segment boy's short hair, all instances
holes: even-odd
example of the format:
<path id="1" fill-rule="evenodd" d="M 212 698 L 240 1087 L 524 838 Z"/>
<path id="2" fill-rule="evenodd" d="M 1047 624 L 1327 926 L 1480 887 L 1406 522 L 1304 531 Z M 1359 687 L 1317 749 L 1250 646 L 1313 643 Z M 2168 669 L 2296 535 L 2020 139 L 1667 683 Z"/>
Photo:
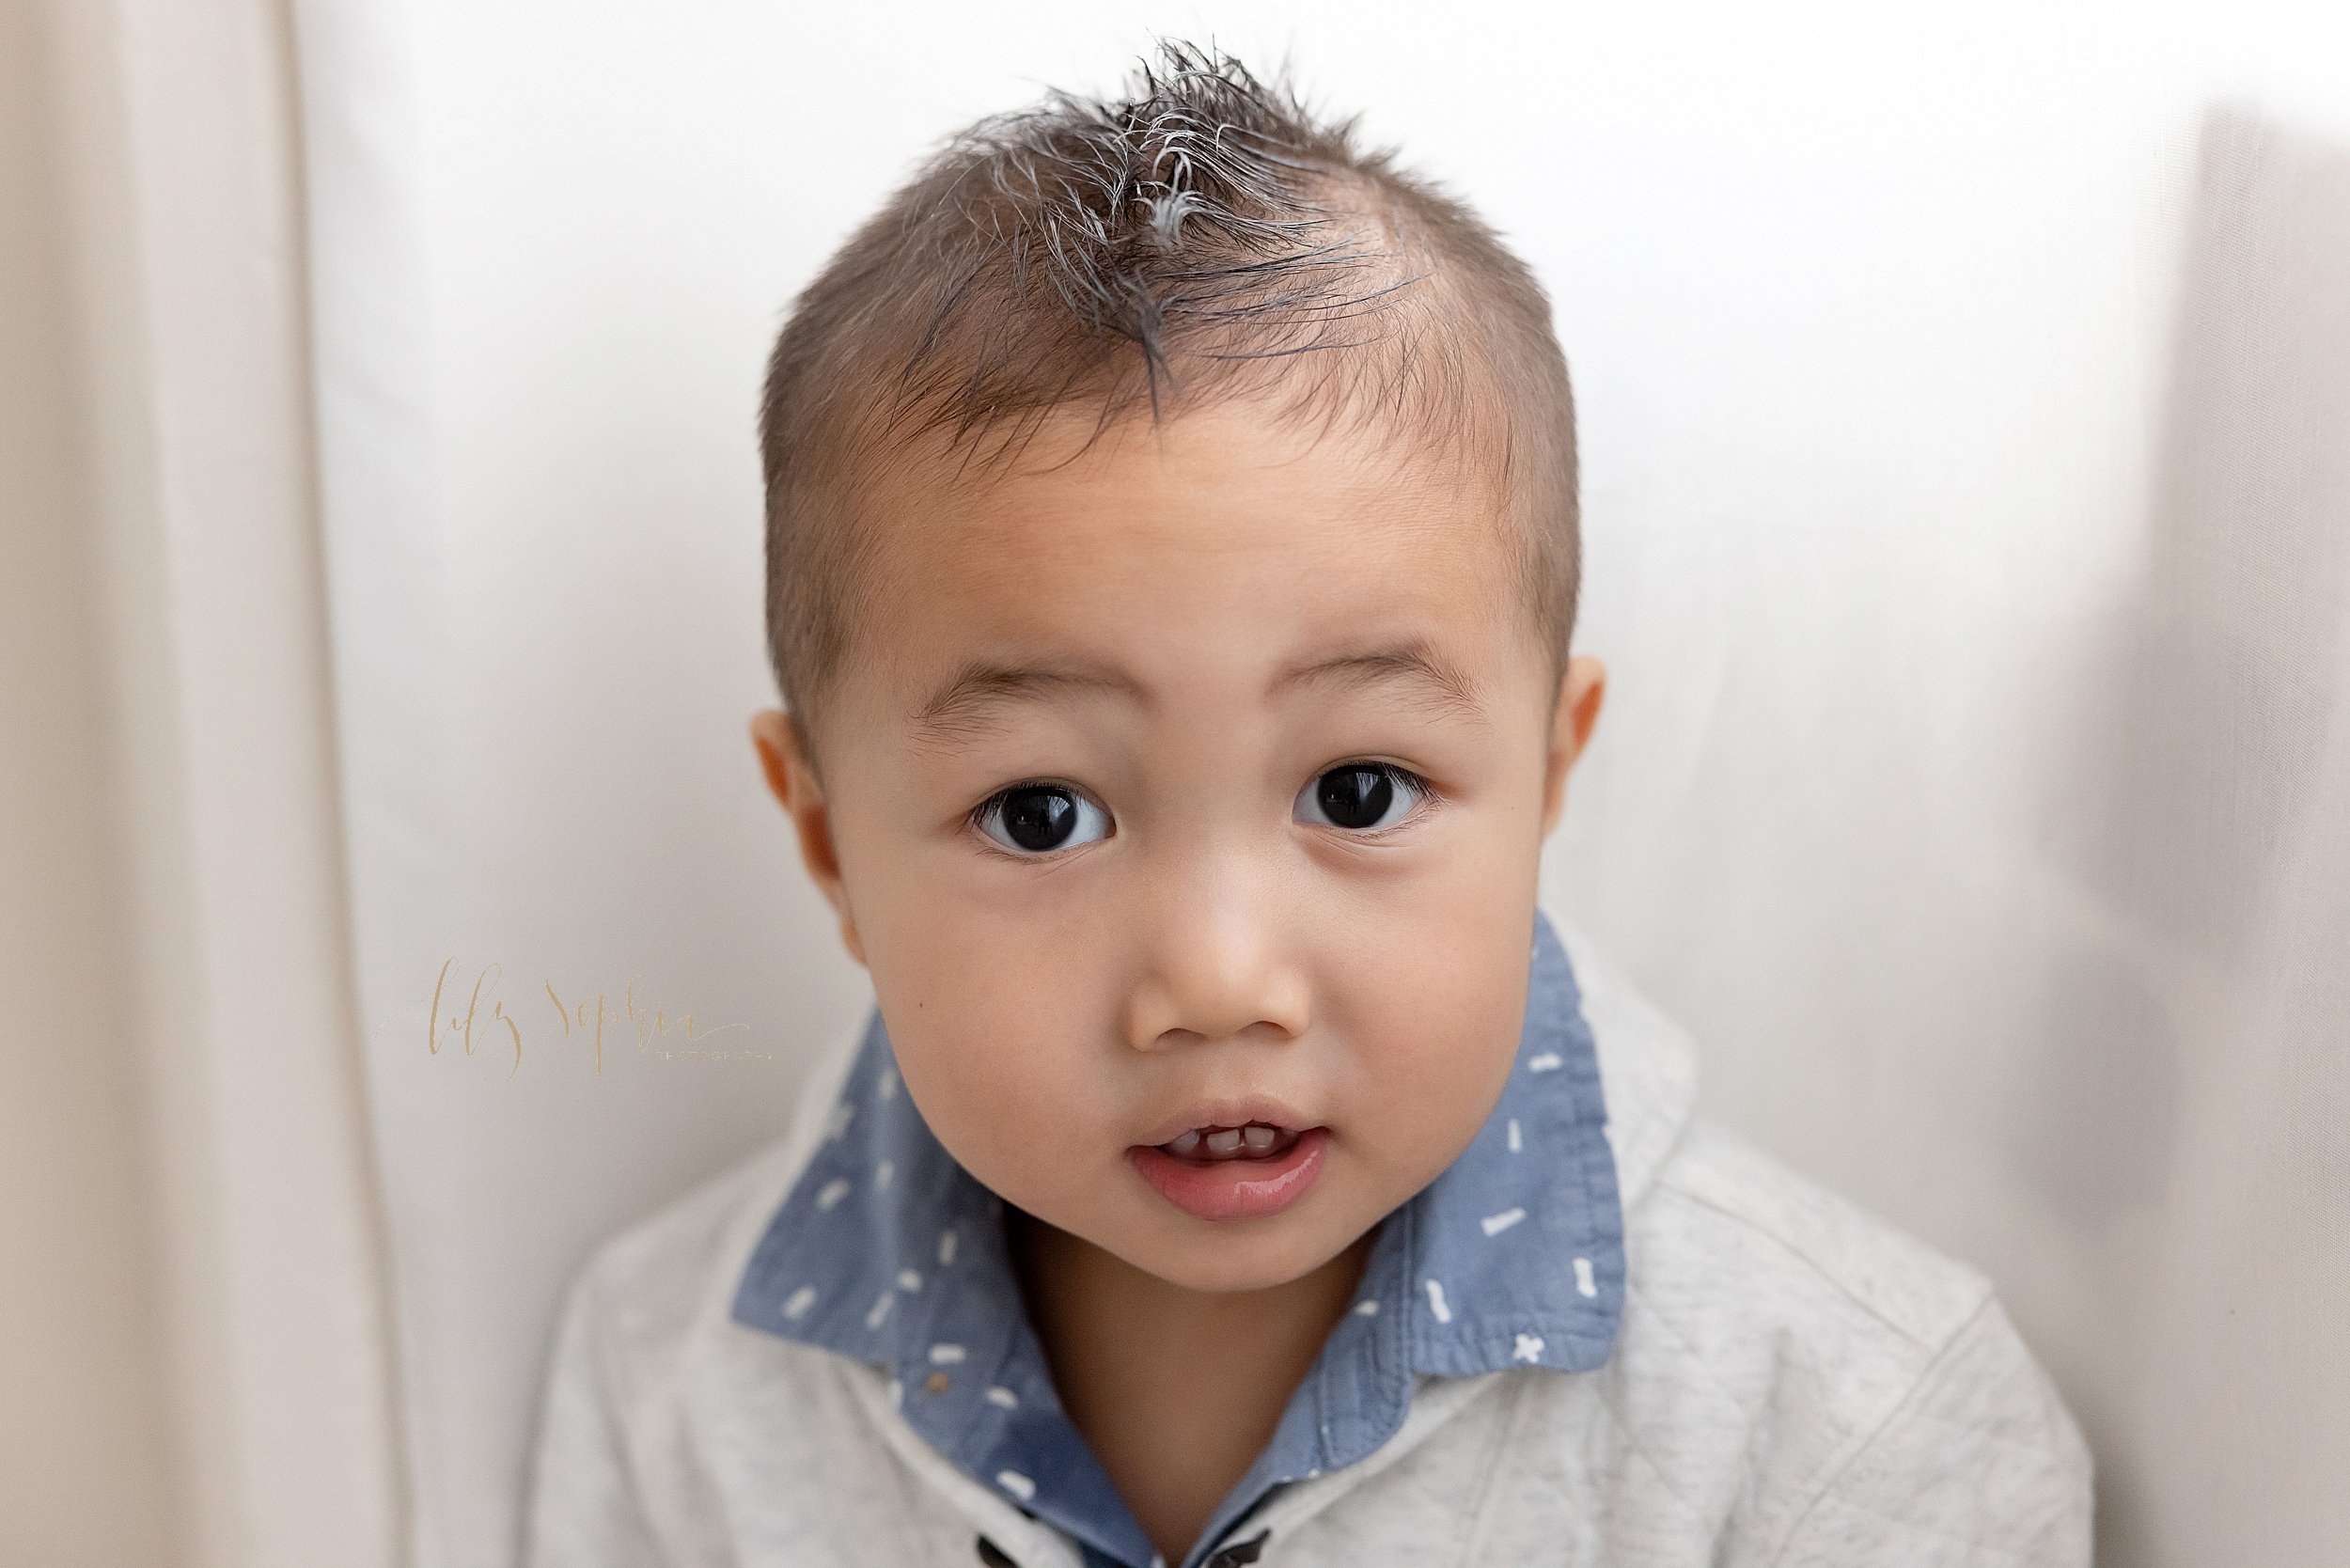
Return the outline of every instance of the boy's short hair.
<path id="1" fill-rule="evenodd" d="M 770 359 L 760 419 L 765 481 L 768 641 L 778 686 L 812 762 L 814 717 L 834 686 L 870 592 L 875 530 L 857 526 L 854 483 L 888 446 L 932 437 L 967 466 L 1007 459 L 1055 413 L 1091 411 L 1095 435 L 1145 408 L 1154 420 L 1190 398 L 1266 394 L 1299 419 L 1389 421 L 1433 446 L 1486 442 L 1519 521 L 1513 568 L 1522 604 L 1549 651 L 1553 686 L 1567 659 L 1579 576 L 1576 460 L 1571 387 L 1543 290 L 1528 267 L 1465 205 L 1355 142 L 1355 122 L 1318 119 L 1281 77 L 1268 86 L 1230 55 L 1170 41 L 1114 102 L 1053 91 L 1038 106 L 984 119 L 951 138 L 852 236 L 799 296 Z"/>

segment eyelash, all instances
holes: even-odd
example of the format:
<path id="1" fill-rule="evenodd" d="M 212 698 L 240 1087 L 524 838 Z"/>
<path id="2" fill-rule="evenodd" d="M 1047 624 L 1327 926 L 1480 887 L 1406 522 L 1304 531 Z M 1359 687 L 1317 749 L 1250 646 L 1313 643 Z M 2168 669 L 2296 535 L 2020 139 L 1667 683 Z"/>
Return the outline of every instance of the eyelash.
<path id="1" fill-rule="evenodd" d="M 1004 804 L 1020 792 L 1032 789 L 1057 789 L 1091 798 L 1087 792 L 1064 780 L 1046 777 L 1023 778 L 998 789 L 974 806 L 966 815 L 967 823 L 977 828 L 989 810 Z"/>
<path id="2" fill-rule="evenodd" d="M 1403 819 L 1385 828 L 1346 833 L 1345 837 L 1356 841 L 1377 841 L 1407 827 L 1442 797 L 1425 777 L 1400 764 L 1374 759 L 1349 759 L 1318 769 L 1313 779 L 1341 769 L 1363 768 L 1379 770 L 1402 782 L 1417 795 L 1418 804 Z M 1037 863 L 1058 858 L 1058 850 L 1023 855 L 1003 848 L 989 837 L 982 826 L 989 811 L 1002 806 L 1021 791 L 1039 788 L 1061 789 L 1081 796 L 1087 792 L 1062 780 L 1040 777 L 1018 780 L 993 792 L 966 812 L 965 826 L 988 852 L 1017 862 Z"/>

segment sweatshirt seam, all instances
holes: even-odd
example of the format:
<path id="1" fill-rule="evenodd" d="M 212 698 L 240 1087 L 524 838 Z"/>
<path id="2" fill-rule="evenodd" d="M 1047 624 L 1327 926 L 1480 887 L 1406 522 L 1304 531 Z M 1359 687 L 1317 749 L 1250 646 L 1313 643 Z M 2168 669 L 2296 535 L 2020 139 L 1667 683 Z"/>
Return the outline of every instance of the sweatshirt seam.
<path id="1" fill-rule="evenodd" d="M 1746 1231 L 1764 1240 L 1801 1263 L 1805 1269 L 1841 1296 L 1913 1348 L 1936 1356 L 1980 1311 L 1983 1301 L 1990 1299 L 1987 1286 L 1977 1282 L 1980 1294 L 1965 1319 L 1941 1341 L 1932 1340 L 1894 1317 L 1859 1293 L 1804 1247 L 1751 1216 L 1660 1175 L 1656 1188 L 1733 1223 Z"/>
<path id="2" fill-rule="evenodd" d="M 1473 1568 L 1492 1527 L 1501 1490 L 1501 1474 L 1508 1455 L 1518 1450 L 1519 1433 L 1531 1403 L 1531 1376 L 1522 1376 L 1517 1380 L 1514 1395 L 1480 1469 L 1484 1477 L 1463 1551 L 1455 1568 Z"/>
<path id="3" fill-rule="evenodd" d="M 1626 1447 L 1654 1477 L 1659 1491 L 1668 1498 L 1700 1529 L 1717 1530 L 1718 1521 L 1677 1488 L 1673 1474 L 1649 1449 L 1641 1438 L 1626 1408 L 1620 1405 L 1621 1388 L 1612 1389 L 1603 1387 L 1600 1396 L 1600 1405 L 1623 1438 Z"/>
<path id="4" fill-rule="evenodd" d="M 661 1538 L 665 1532 L 650 1503 L 644 1483 L 644 1457 L 638 1450 L 644 1422 L 627 1418 L 636 1413 L 634 1380 L 628 1376 L 619 1346 L 612 1341 L 616 1325 L 600 1279 L 591 1275 L 587 1280 L 581 1316 L 595 1382 L 599 1419 L 610 1435 L 633 1516 L 640 1526 L 646 1545 L 658 1555 L 659 1563 L 667 1563 L 671 1558 Z"/>
<path id="5" fill-rule="evenodd" d="M 1870 1452 L 1901 1415 L 1909 1409 L 1955 1349 L 1995 1304 L 1995 1298 L 1987 1290 L 1969 1313 L 1943 1341 L 1927 1362 L 1894 1399 L 1889 1400 L 1881 1415 L 1852 1443 L 1847 1452 L 1830 1466 L 1788 1526 L 1787 1530 L 1768 1560 L 1774 1568 L 1783 1562 L 1810 1521 L 1861 1460 Z M 1873 1512 L 1856 1502 L 1865 1512 Z"/>

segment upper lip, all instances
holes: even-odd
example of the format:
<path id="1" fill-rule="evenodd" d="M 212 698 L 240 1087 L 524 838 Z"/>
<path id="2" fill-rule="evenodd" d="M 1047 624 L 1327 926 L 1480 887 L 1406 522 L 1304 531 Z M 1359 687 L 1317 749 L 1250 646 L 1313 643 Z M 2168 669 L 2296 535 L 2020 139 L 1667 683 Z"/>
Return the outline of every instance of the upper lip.
<path id="1" fill-rule="evenodd" d="M 1316 1124 L 1278 1099 L 1261 1095 L 1198 1101 L 1158 1124 L 1139 1142 L 1152 1145 L 1163 1144 L 1190 1130 L 1213 1127 L 1235 1128 L 1257 1122 L 1287 1132 L 1303 1131 Z"/>

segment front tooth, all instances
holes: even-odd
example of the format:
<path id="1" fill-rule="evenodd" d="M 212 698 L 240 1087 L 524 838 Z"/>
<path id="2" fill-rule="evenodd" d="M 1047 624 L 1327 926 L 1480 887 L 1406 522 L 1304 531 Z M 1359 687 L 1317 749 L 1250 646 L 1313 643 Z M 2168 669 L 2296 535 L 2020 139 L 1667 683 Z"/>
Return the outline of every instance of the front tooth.
<path id="1" fill-rule="evenodd" d="M 1242 1129 L 1242 1137 L 1246 1148 L 1251 1155 L 1261 1155 L 1271 1150 L 1278 1136 L 1275 1129 L 1265 1125 L 1252 1123 Z"/>
<path id="2" fill-rule="evenodd" d="M 1180 1157 L 1188 1157 L 1195 1153 L 1202 1140 L 1201 1134 L 1196 1130 L 1183 1132 L 1166 1145 L 1169 1152 Z"/>
<path id="3" fill-rule="evenodd" d="M 1219 1156 L 1229 1156 L 1238 1152 L 1244 1142 L 1241 1129 L 1218 1129 L 1208 1134 L 1204 1139 L 1209 1154 Z"/>

